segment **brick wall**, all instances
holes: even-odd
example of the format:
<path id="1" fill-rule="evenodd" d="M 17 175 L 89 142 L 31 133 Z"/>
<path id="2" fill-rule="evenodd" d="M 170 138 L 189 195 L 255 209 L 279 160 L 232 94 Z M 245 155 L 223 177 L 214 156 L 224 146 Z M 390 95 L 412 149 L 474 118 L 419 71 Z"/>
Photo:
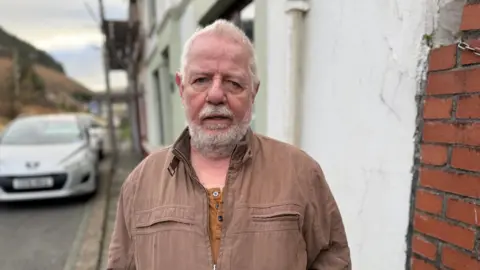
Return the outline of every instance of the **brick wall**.
<path id="1" fill-rule="evenodd" d="M 413 190 L 411 225 L 409 232 L 409 244 L 407 268 L 415 270 L 443 269 L 480 270 L 480 56 L 476 56 L 472 53 L 461 51 L 455 44 L 432 50 L 429 60 L 429 69 L 425 93 L 420 97 L 419 146 Z M 480 47 L 480 41 L 478 33 L 480 29 L 480 1 L 470 1 L 464 8 L 461 26 L 462 34 L 472 46 Z"/>

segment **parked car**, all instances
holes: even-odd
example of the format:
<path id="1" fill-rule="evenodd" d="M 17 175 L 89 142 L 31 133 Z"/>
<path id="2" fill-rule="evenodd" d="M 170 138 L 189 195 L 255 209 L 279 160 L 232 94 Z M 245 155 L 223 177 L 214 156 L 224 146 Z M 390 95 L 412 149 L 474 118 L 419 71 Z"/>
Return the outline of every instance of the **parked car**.
<path id="1" fill-rule="evenodd" d="M 105 155 L 105 143 L 107 136 L 107 129 L 106 124 L 102 120 L 91 114 L 85 114 L 78 114 L 82 125 L 86 126 L 89 131 L 90 136 L 92 145 L 95 149 L 99 160 L 103 159 Z"/>
<path id="2" fill-rule="evenodd" d="M 27 116 L 18 118 L 10 123 L 3 132 L 0 138 L 0 201 L 14 201 L 44 199 L 67 197 L 79 195 L 93 194 L 97 191 L 98 183 L 98 162 L 95 150 L 91 145 L 89 132 L 80 123 L 80 119 L 73 115 L 58 114 L 55 115 Z"/>

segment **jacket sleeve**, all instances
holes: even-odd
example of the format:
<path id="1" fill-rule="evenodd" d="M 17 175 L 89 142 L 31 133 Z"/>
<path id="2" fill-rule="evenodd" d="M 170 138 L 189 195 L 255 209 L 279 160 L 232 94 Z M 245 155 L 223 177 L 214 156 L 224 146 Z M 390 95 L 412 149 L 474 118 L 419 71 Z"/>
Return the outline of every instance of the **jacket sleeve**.
<path id="1" fill-rule="evenodd" d="M 326 181 L 320 167 L 317 163 L 314 168 L 310 170 L 309 182 L 308 201 L 304 220 L 303 231 L 307 247 L 308 270 L 352 270 L 351 264 L 350 251 L 341 215 L 336 202 Z"/>
<path id="2" fill-rule="evenodd" d="M 115 223 L 108 252 L 108 259 L 107 270 L 136 270 L 134 255 L 134 247 L 132 239 L 130 226 L 133 212 L 133 192 L 131 192 L 131 183 L 129 183 L 131 179 L 127 179 L 122 187 L 117 204 L 117 209 Z"/>

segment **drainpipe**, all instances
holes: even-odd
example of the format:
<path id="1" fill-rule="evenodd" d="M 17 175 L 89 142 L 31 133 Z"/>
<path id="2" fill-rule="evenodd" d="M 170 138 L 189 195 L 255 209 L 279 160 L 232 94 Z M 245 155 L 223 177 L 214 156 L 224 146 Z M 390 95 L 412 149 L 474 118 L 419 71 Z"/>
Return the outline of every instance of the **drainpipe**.
<path id="1" fill-rule="evenodd" d="M 300 146 L 301 133 L 302 125 L 301 121 L 302 117 L 302 109 L 301 102 L 303 97 L 302 90 L 302 79 L 303 75 L 302 68 L 302 52 L 304 39 L 303 35 L 304 25 L 304 18 L 309 9 L 309 3 L 305 0 L 287 0 L 285 11 L 287 19 L 287 29 L 288 41 L 286 53 L 286 68 L 287 102 L 287 118 L 284 127 L 284 131 L 287 136 L 287 142 L 296 146 Z"/>

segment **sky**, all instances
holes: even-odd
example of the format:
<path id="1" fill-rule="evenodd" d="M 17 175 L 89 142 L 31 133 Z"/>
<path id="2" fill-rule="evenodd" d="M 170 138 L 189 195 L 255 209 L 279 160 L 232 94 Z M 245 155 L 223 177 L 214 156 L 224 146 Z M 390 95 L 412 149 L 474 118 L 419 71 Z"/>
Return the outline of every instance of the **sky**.
<path id="1" fill-rule="evenodd" d="M 62 63 L 67 75 L 94 91 L 104 91 L 105 83 L 101 51 L 101 47 L 103 39 L 98 24 L 99 17 L 98 12 L 98 0 L 0 0 L 0 26 L 9 32 L 39 48 L 46 51 L 59 62 Z M 104 0 L 105 10 L 105 18 L 110 19 L 127 19 L 128 0 Z M 117 88 L 125 87 L 127 83 L 125 72 L 111 72 L 110 79 L 112 87 Z"/>

